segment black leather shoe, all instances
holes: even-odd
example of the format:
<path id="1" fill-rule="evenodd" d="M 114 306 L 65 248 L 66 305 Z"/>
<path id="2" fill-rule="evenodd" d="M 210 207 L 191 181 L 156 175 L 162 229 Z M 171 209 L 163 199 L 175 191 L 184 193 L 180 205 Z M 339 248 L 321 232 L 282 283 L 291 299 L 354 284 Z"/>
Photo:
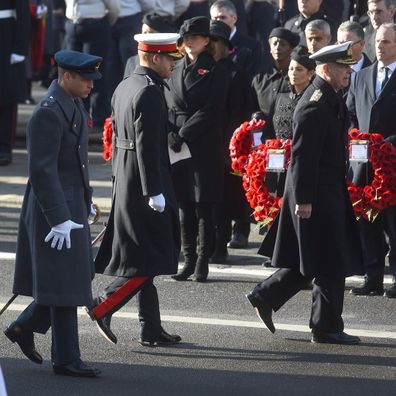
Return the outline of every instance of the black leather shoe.
<path id="1" fill-rule="evenodd" d="M 67 376 L 82 377 L 96 377 L 100 375 L 100 370 L 94 368 L 87 365 L 79 359 L 75 362 L 67 365 L 57 365 L 53 364 L 53 370 L 55 374 Z"/>
<path id="2" fill-rule="evenodd" d="M 393 283 L 391 287 L 390 288 L 385 290 L 385 296 L 389 298 L 396 298 L 396 283 Z"/>
<path id="3" fill-rule="evenodd" d="M 276 329 L 272 320 L 272 307 L 267 304 L 262 300 L 257 298 L 252 292 L 251 292 L 246 295 L 246 296 L 249 301 L 254 308 L 255 308 L 256 312 L 257 315 L 271 332 L 274 333 Z"/>
<path id="4" fill-rule="evenodd" d="M 314 343 L 340 344 L 345 345 L 351 345 L 360 343 L 361 341 L 359 337 L 349 335 L 344 332 L 328 333 L 316 331 L 313 331 L 312 334 L 311 342 Z"/>
<path id="5" fill-rule="evenodd" d="M 33 332 L 24 331 L 20 325 L 15 322 L 13 322 L 4 332 L 7 338 L 14 343 L 16 342 L 19 346 L 21 350 L 26 357 L 33 362 L 38 364 L 42 364 L 43 360 L 41 355 L 36 351 L 34 341 L 34 336 Z"/>
<path id="6" fill-rule="evenodd" d="M 171 276 L 171 278 L 177 281 L 185 281 L 193 274 L 195 269 L 195 264 L 194 266 L 185 264 L 182 269 L 181 271 L 180 271 L 176 274 Z"/>
<path id="7" fill-rule="evenodd" d="M 171 335 L 167 333 L 163 328 L 158 338 L 156 339 L 144 339 L 143 337 L 139 338 L 138 342 L 143 346 L 153 347 L 158 346 L 164 346 L 173 345 L 178 343 L 182 340 L 180 336 L 178 335 Z"/>
<path id="8" fill-rule="evenodd" d="M 227 247 L 232 248 L 240 249 L 247 248 L 248 246 L 248 238 L 242 234 L 238 233 L 237 233 L 233 235 L 230 241 L 229 243 L 228 241 Z"/>
<path id="9" fill-rule="evenodd" d="M 193 282 L 204 283 L 207 281 L 207 276 L 209 275 L 205 274 L 207 275 L 194 274 L 193 278 L 192 279 Z"/>
<path id="10" fill-rule="evenodd" d="M 383 295 L 384 291 L 382 283 L 376 283 L 369 280 L 366 280 L 363 284 L 362 286 L 353 288 L 351 289 L 351 293 L 358 296 L 372 296 Z"/>

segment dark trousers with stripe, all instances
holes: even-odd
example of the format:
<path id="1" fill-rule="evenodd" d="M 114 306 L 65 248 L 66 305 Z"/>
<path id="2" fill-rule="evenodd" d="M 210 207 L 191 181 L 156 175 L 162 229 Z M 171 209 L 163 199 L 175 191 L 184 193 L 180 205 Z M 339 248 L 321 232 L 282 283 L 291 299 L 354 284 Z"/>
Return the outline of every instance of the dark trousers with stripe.
<path id="1" fill-rule="evenodd" d="M 145 276 L 137 276 L 132 278 L 120 277 L 115 278 L 111 284 L 107 286 L 102 295 L 103 301 L 91 310 L 96 319 L 106 316 L 110 316 L 121 308 L 137 294 L 138 303 L 138 314 L 141 327 L 141 337 L 147 340 L 156 339 L 160 334 L 162 328 L 161 325 L 159 303 L 157 290 L 153 282 L 153 277 Z"/>
<path id="2" fill-rule="evenodd" d="M 344 327 L 343 321 L 341 316 L 343 308 L 345 281 L 345 277 L 331 277 L 320 275 L 315 277 L 313 284 L 312 299 L 312 305 L 310 321 L 310 328 L 314 331 L 328 332 L 330 333 L 343 331 Z M 279 310 L 283 305 L 303 288 L 311 278 L 303 276 L 299 271 L 290 269 L 282 268 L 277 271 L 264 281 L 257 285 L 253 291 L 253 294 L 270 305 L 274 311 Z"/>
<path id="3" fill-rule="evenodd" d="M 77 307 L 44 306 L 33 302 L 20 314 L 16 321 L 24 330 L 44 334 L 52 327 L 52 336 L 51 359 L 53 364 L 58 365 L 66 365 L 77 361 L 80 357 L 77 315 Z"/>

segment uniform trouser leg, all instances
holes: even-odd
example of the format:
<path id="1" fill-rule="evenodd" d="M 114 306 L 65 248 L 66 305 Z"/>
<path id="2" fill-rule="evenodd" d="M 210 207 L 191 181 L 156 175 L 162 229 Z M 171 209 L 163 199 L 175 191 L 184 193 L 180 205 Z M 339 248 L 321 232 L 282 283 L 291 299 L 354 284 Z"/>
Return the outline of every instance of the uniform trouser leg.
<path id="1" fill-rule="evenodd" d="M 11 153 L 14 144 L 16 125 L 17 108 L 17 104 L 8 104 L 10 105 L 0 106 L 0 153 Z"/>
<path id="2" fill-rule="evenodd" d="M 319 331 L 333 333 L 343 331 L 344 327 L 342 316 L 344 298 L 345 282 L 345 277 L 331 277 L 320 275 L 314 278 L 312 297 L 312 309 L 310 323 L 310 329 Z"/>
<path id="3" fill-rule="evenodd" d="M 392 282 L 396 283 L 396 206 L 391 206 L 384 210 L 383 215 L 384 215 L 385 229 L 389 239 L 389 262 L 390 272 L 393 277 Z"/>
<path id="4" fill-rule="evenodd" d="M 254 295 L 260 298 L 271 306 L 274 311 L 279 310 L 282 306 L 305 286 L 308 280 L 313 278 L 303 276 L 299 271 L 285 268 L 281 268 L 268 278 L 256 286 L 253 291 Z"/>
<path id="5" fill-rule="evenodd" d="M 383 282 L 385 262 L 386 249 L 386 244 L 383 231 L 383 221 L 380 215 L 374 222 L 370 222 L 363 219 L 359 219 L 358 226 L 362 245 L 363 253 L 364 267 L 366 279 L 373 283 L 382 284 Z"/>
<path id="6" fill-rule="evenodd" d="M 217 204 L 215 208 L 215 240 L 215 251 L 221 253 L 219 252 L 226 253 L 227 251 L 227 242 L 231 239 L 232 223 L 232 219 L 228 215 L 224 207 L 223 201 L 221 204 Z"/>
<path id="7" fill-rule="evenodd" d="M 197 257 L 197 247 L 198 227 L 198 223 L 197 218 L 195 212 L 195 203 L 189 202 L 180 202 L 180 223 L 181 231 L 182 247 L 185 263 L 188 267 L 195 268 Z"/>
<path id="8" fill-rule="evenodd" d="M 141 328 L 141 337 L 146 340 L 156 340 L 161 332 L 161 324 L 159 304 L 157 289 L 153 283 L 153 279 L 151 278 L 150 282 L 147 282 L 137 295 L 139 310 L 138 314 Z"/>
<path id="9" fill-rule="evenodd" d="M 103 300 L 91 310 L 91 313 L 97 320 L 105 316 L 110 316 L 120 309 L 148 283 L 152 282 L 152 277 L 146 276 L 137 276 L 129 278 L 123 277 L 116 277 L 113 282 L 108 285 L 101 296 Z"/>
<path id="10" fill-rule="evenodd" d="M 52 328 L 52 362 L 57 365 L 66 365 L 71 363 L 80 358 L 79 341 L 78 334 L 77 307 L 65 307 L 45 306 L 32 302 L 20 315 L 16 321 L 24 330 L 45 334 L 51 326 Z"/>

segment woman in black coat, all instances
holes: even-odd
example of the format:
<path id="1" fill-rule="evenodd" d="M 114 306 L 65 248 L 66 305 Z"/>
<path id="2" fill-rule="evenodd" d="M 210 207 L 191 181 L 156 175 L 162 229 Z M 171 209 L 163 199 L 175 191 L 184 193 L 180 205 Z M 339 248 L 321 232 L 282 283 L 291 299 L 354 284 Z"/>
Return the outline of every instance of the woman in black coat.
<path id="1" fill-rule="evenodd" d="M 176 152 L 180 150 L 182 144 L 186 142 L 191 152 L 191 158 L 176 163 L 172 170 L 176 193 L 180 208 L 180 220 L 182 236 L 182 244 L 185 264 L 181 272 L 172 277 L 176 280 L 185 280 L 194 273 L 194 281 L 205 282 L 208 274 L 208 265 L 214 238 L 214 205 L 222 199 L 224 166 L 222 127 L 223 114 L 227 95 L 227 74 L 223 66 L 218 66 L 210 53 L 211 43 L 209 35 L 209 19 L 205 17 L 196 17 L 185 21 L 180 30 L 182 41 L 181 46 L 187 56 L 175 67 L 169 82 L 170 92 L 166 92 L 171 130 L 169 137 L 170 148 Z M 199 245 L 197 250 L 197 238 Z"/>

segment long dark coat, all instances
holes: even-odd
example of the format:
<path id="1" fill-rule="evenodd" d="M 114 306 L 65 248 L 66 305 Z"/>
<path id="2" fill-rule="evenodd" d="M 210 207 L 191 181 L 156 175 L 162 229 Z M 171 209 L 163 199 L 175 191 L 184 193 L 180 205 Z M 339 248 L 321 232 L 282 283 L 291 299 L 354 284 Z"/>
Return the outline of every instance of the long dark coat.
<path id="1" fill-rule="evenodd" d="M 137 275 L 151 276 L 176 273 L 180 249 L 180 234 L 177 205 L 172 184 L 167 144 L 167 108 L 163 92 L 165 84 L 159 75 L 150 69 L 138 66 L 134 73 L 120 83 L 112 97 L 112 108 L 114 143 L 117 146 L 113 152 L 113 169 L 114 179 L 112 208 L 104 237 L 95 261 L 96 271 L 107 275 L 131 277 Z M 163 193 L 166 203 L 165 210 L 161 213 L 153 210 L 148 204 L 150 197 Z M 128 149 L 122 148 L 130 142 L 133 146 Z"/>
<path id="2" fill-rule="evenodd" d="M 355 219 L 346 186 L 346 151 L 348 122 L 346 109 L 340 94 L 336 94 L 329 84 L 317 76 L 312 85 L 308 87 L 297 105 L 294 116 L 292 159 L 287 173 L 284 200 L 277 222 L 271 228 L 260 249 L 261 254 L 272 257 L 272 266 L 277 267 L 298 269 L 303 275 L 310 276 L 322 275 L 333 276 L 346 276 L 362 273 L 362 253 Z M 312 203 L 313 207 L 311 219 L 301 219 L 294 214 L 296 203 Z"/>
<path id="3" fill-rule="evenodd" d="M 210 54 L 205 52 L 200 54 L 194 63 L 190 64 L 187 56 L 176 65 L 169 82 L 170 92 L 165 92 L 169 110 L 169 120 L 173 131 L 178 133 L 187 143 L 191 152 L 192 158 L 178 162 L 172 168 L 177 198 L 179 201 L 200 202 L 219 202 L 222 198 L 223 190 L 224 168 L 223 141 L 223 113 L 227 99 L 228 81 L 227 70 L 221 65 L 217 65 Z"/>
<path id="4" fill-rule="evenodd" d="M 15 10 L 16 14 L 16 18 L 8 18 L 0 19 L 0 75 L 0 106 L 16 103 L 21 98 L 24 89 L 25 75 L 25 61 L 15 64 L 10 64 L 10 55 L 14 53 L 27 56 L 29 44 L 30 25 L 29 0 L 2 0 L 0 3 L 0 10 Z"/>
<path id="5" fill-rule="evenodd" d="M 94 273 L 90 232 L 87 220 L 91 203 L 92 191 L 89 186 L 88 167 L 88 116 L 83 107 L 82 101 L 78 99 L 80 111 L 70 97 L 55 80 L 51 85 L 45 98 L 36 107 L 27 127 L 29 179 L 25 194 L 20 218 L 17 245 L 14 285 L 13 293 L 32 296 L 38 304 L 58 306 L 70 306 L 87 305 L 92 304 L 91 283 Z M 71 231 L 71 249 L 64 248 L 60 251 L 50 247 L 51 242 L 45 244 L 44 240 L 52 227 L 69 220 L 85 225 L 83 229 L 75 229 Z"/>

